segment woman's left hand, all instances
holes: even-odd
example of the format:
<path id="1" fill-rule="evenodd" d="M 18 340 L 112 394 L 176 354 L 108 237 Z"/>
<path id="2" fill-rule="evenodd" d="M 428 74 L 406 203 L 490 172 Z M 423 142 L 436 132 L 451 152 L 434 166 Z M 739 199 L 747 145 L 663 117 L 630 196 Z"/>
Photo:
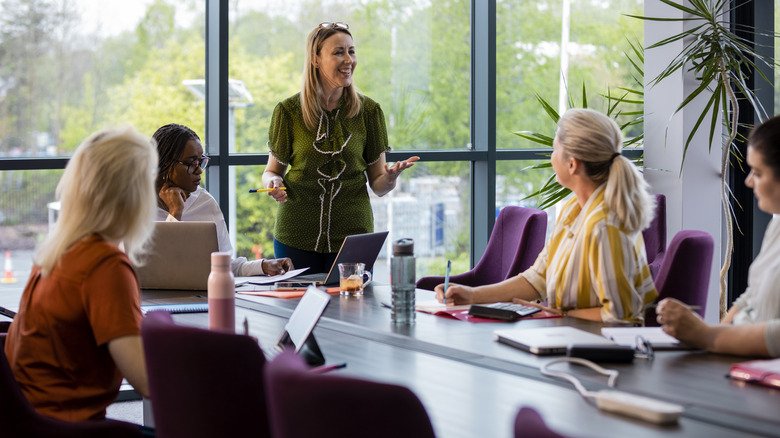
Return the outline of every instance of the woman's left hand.
<path id="1" fill-rule="evenodd" d="M 280 258 L 278 259 L 267 259 L 263 260 L 262 264 L 263 272 L 267 275 L 280 275 L 285 273 L 294 269 L 293 263 L 290 258 Z"/>
<path id="2" fill-rule="evenodd" d="M 391 166 L 386 164 L 385 166 L 388 178 L 390 178 L 394 180 L 398 178 L 402 172 L 408 168 L 412 167 L 416 161 L 420 160 L 420 157 L 416 156 L 412 156 L 406 160 L 398 161 Z"/>

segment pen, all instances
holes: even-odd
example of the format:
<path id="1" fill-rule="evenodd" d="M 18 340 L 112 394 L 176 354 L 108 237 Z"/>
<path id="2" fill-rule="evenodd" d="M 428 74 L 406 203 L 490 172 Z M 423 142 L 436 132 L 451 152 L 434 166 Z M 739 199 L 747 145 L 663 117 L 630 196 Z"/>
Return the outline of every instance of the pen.
<path id="1" fill-rule="evenodd" d="M 247 336 L 249 336 L 249 325 L 247 317 L 245 317 L 243 322 L 244 334 Z"/>
<path id="2" fill-rule="evenodd" d="M 282 187 L 269 188 L 259 189 L 251 189 L 250 188 L 249 193 L 253 193 L 268 192 L 277 189 L 286 190 L 286 187 L 282 186 Z"/>
<path id="3" fill-rule="evenodd" d="M 443 301 L 442 301 L 446 306 L 446 294 L 449 284 L 449 280 L 451 269 L 451 261 L 449 260 L 448 259 L 444 282 L 443 297 Z"/>
<path id="4" fill-rule="evenodd" d="M 339 363 L 341 364 L 327 365 L 321 366 L 314 368 L 311 369 L 310 372 L 315 373 L 324 373 L 343 368 L 344 368 L 348 365 L 345 363 Z"/>

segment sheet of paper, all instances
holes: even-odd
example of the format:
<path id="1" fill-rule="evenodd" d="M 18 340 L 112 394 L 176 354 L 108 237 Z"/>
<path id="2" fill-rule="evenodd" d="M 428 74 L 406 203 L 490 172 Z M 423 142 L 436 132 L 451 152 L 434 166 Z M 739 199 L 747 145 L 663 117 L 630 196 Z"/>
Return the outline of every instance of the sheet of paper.
<path id="1" fill-rule="evenodd" d="M 470 305 L 446 305 L 434 299 L 428 300 L 417 301 L 415 306 L 415 310 L 427 313 L 435 313 L 439 311 L 465 310 L 470 308 Z"/>
<path id="2" fill-rule="evenodd" d="M 301 297 L 305 294 L 306 290 L 302 288 L 301 290 L 285 291 L 276 291 L 272 290 L 264 291 L 237 291 L 238 294 L 257 296 L 280 298 L 288 299 L 293 298 L 297 298 Z M 339 288 L 329 288 L 325 291 L 330 294 L 339 293 Z"/>
<path id="3" fill-rule="evenodd" d="M 612 340 L 621 345 L 637 347 L 637 336 L 641 336 L 652 345 L 676 345 L 680 342 L 675 338 L 663 332 L 662 327 L 605 327 L 601 329 L 602 335 Z"/>
<path id="4" fill-rule="evenodd" d="M 309 269 L 307 266 L 306 268 L 296 269 L 289 271 L 284 274 L 272 276 L 257 276 L 239 277 L 235 277 L 235 282 L 236 286 L 249 283 L 258 285 L 270 284 L 285 280 L 296 276 Z"/>

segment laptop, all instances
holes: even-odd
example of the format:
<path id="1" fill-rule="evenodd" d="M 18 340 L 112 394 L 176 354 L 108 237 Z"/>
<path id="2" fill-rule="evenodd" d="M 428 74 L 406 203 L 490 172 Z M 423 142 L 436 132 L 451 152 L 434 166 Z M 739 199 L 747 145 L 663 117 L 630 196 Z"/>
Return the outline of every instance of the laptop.
<path id="1" fill-rule="evenodd" d="M 572 344 L 605 345 L 616 345 L 613 341 L 599 335 L 566 326 L 558 326 L 532 329 L 496 330 L 493 335 L 498 342 L 539 355 L 545 355 L 566 354 L 567 347 Z"/>
<path id="2" fill-rule="evenodd" d="M 211 253 L 219 251 L 216 224 L 212 222 L 172 222 L 155 222 L 155 229 L 150 248 L 142 266 L 136 268 L 141 289 L 206 290 L 211 264 Z"/>
<path id="3" fill-rule="evenodd" d="M 328 273 L 319 273 L 302 275 L 296 276 L 294 281 L 311 282 L 317 285 L 330 285 L 339 283 L 339 271 L 338 264 L 343 263 L 361 263 L 365 264 L 366 272 L 371 270 L 390 231 L 381 231 L 383 232 L 370 233 L 347 236 L 343 242 L 337 255 L 335 260 Z"/>

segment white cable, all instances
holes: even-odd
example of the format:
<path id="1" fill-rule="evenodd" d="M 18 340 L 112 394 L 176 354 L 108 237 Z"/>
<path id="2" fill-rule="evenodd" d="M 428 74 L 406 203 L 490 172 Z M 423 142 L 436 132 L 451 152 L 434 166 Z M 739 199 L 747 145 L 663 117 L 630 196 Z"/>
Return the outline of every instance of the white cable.
<path id="1" fill-rule="evenodd" d="M 563 372 L 550 371 L 548 368 L 552 365 L 564 362 L 573 363 L 586 366 L 603 375 L 608 376 L 608 387 L 615 387 L 615 381 L 620 373 L 616 370 L 612 370 L 606 369 L 593 362 L 582 358 L 567 357 L 554 360 L 543 365 L 540 370 L 543 375 L 561 378 L 572 383 L 577 390 L 583 397 L 590 398 L 595 398 L 595 393 L 587 390 L 576 377 L 570 374 Z"/>

